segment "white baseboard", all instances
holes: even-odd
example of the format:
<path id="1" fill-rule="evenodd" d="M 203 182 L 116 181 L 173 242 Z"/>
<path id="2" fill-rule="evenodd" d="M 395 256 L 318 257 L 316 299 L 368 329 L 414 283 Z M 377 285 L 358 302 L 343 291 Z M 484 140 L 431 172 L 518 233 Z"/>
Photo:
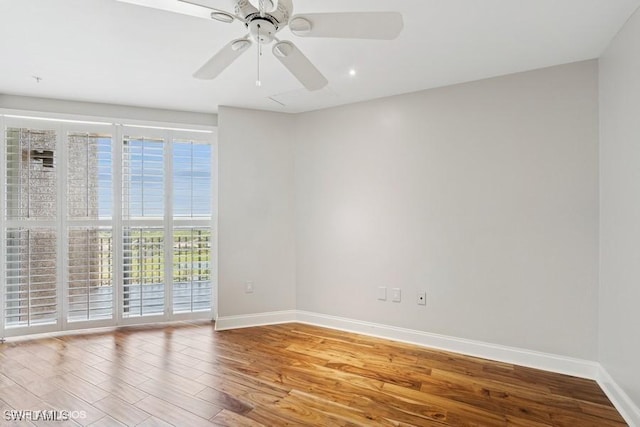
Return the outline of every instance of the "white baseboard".
<path id="1" fill-rule="evenodd" d="M 596 380 L 616 408 L 631 427 L 640 427 L 640 411 L 631 399 L 598 362 L 477 341 L 447 336 L 409 329 L 322 314 L 296 310 L 272 312 L 247 315 L 220 317 L 216 321 L 216 330 L 223 330 L 275 324 L 296 322 L 362 334 L 471 356 L 584 378 Z"/>
<path id="2" fill-rule="evenodd" d="M 296 310 L 290 310 L 288 311 L 283 311 L 262 313 L 246 315 L 226 316 L 219 316 L 215 322 L 215 330 L 219 331 L 258 326 L 296 322 Z"/>
<path id="3" fill-rule="evenodd" d="M 640 409 L 632 400 L 629 396 L 615 381 L 606 370 L 603 366 L 600 366 L 597 375 L 596 380 L 605 393 L 623 417 L 630 427 L 640 427 Z"/>

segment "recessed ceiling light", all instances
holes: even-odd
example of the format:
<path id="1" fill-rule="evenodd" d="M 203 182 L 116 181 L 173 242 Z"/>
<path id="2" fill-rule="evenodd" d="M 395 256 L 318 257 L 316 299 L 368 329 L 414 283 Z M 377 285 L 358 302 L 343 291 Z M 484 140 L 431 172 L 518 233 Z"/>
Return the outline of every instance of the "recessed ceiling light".
<path id="1" fill-rule="evenodd" d="M 352 68 L 352 69 L 349 70 L 349 75 L 353 77 L 356 76 L 357 72 L 356 70 Z"/>

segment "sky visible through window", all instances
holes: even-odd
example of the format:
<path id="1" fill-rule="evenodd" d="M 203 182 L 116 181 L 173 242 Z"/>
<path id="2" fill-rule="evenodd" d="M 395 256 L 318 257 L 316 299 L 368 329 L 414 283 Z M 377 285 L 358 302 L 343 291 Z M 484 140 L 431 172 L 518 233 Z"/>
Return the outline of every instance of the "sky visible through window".
<path id="1" fill-rule="evenodd" d="M 173 204 L 174 216 L 193 217 L 205 217 L 211 215 L 211 146 L 207 144 L 200 144 L 187 141 L 176 141 L 173 145 Z"/>
<path id="2" fill-rule="evenodd" d="M 187 141 L 176 141 L 173 145 L 173 194 L 174 216 L 187 217 L 207 217 L 211 215 L 211 145 Z M 132 139 L 128 143 L 131 150 L 128 155 L 129 170 L 128 179 L 123 183 L 128 193 L 130 202 L 128 208 L 130 217 L 162 216 L 164 211 L 163 205 L 164 189 L 163 181 L 164 169 L 160 148 L 161 144 L 156 141 L 146 141 L 142 139 Z M 98 212 L 100 218 L 110 218 L 113 213 L 113 199 L 111 190 L 113 183 L 113 162 L 110 154 L 112 142 L 110 138 L 98 138 L 98 145 Z"/>

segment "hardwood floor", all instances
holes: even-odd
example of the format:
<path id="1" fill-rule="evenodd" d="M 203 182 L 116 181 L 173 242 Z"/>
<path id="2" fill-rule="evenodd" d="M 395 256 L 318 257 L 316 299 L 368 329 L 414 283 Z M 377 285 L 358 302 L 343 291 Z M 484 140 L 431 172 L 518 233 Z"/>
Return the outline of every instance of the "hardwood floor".
<path id="1" fill-rule="evenodd" d="M 306 325 L 290 324 L 215 332 L 211 323 L 182 324 L 168 326 L 124 328 L 114 332 L 64 336 L 0 344 L 0 425 L 183 426 L 307 426 L 413 426 L 622 426 L 626 424 L 595 382 L 587 380 Z M 5 410 L 69 410 L 73 419 L 65 422 L 8 422 Z"/>

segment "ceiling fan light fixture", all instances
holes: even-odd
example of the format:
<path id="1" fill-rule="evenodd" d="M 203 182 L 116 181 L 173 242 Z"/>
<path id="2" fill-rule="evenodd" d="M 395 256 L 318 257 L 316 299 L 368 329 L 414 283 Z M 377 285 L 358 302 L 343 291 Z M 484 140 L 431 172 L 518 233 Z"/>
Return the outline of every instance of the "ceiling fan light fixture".
<path id="1" fill-rule="evenodd" d="M 292 32 L 296 35 L 302 35 L 307 34 L 312 30 L 312 25 L 310 21 L 304 18 L 300 17 L 296 17 L 289 22 L 289 27 Z"/>
<path id="2" fill-rule="evenodd" d="M 231 48 L 236 52 L 240 52 L 245 50 L 248 49 L 251 44 L 250 40 L 244 39 L 238 39 L 240 40 L 236 40 L 232 43 Z"/>
<path id="3" fill-rule="evenodd" d="M 293 51 L 294 50 L 293 46 L 290 42 L 284 41 L 276 43 L 273 47 L 273 54 L 281 58 L 285 58 L 289 56 Z"/>
<path id="4" fill-rule="evenodd" d="M 210 14 L 212 19 L 225 23 L 232 23 L 235 19 L 235 17 L 229 13 L 222 11 L 215 11 Z"/>

